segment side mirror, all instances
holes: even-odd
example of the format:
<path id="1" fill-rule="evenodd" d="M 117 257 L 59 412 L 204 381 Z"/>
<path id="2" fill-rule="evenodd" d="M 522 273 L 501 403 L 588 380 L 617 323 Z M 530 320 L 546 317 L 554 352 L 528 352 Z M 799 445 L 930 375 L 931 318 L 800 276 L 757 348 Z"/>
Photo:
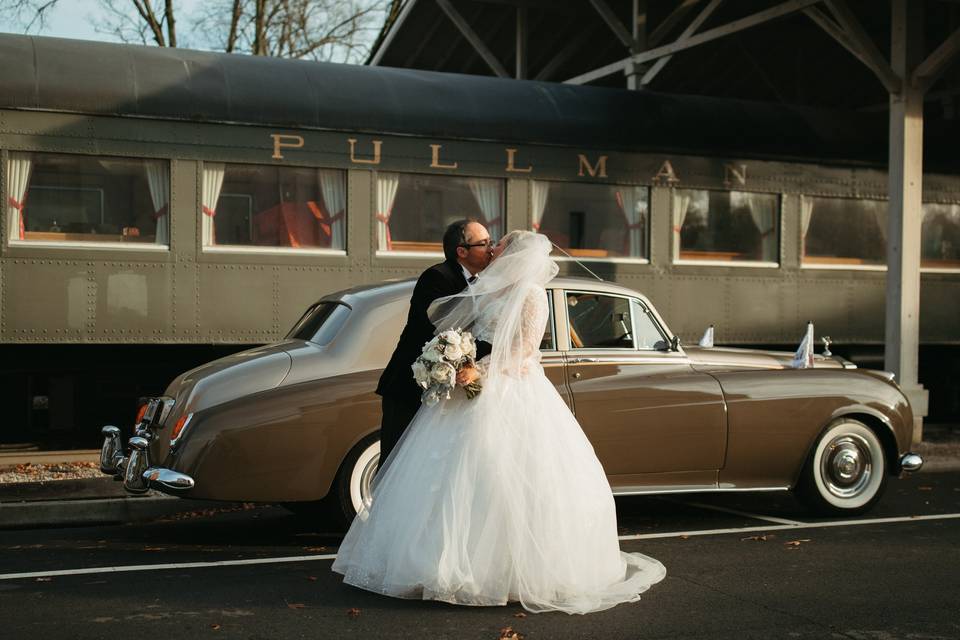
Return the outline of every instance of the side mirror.
<path id="1" fill-rule="evenodd" d="M 670 340 L 670 349 L 673 351 L 679 351 L 680 340 L 678 336 L 674 335 Z"/>

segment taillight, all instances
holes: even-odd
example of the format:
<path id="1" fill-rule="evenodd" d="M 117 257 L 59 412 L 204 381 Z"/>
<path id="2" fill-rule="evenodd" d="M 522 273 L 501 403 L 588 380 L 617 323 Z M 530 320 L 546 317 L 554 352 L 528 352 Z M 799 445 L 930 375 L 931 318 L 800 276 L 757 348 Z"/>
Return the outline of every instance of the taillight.
<path id="1" fill-rule="evenodd" d="M 134 424 L 137 425 L 141 422 L 144 416 L 149 404 L 145 403 L 139 407 L 137 414 L 136 419 Z"/>
<path id="2" fill-rule="evenodd" d="M 192 414 L 184 414 L 178 419 L 173 428 L 171 432 L 170 439 L 172 443 L 177 440 L 192 416 Z"/>

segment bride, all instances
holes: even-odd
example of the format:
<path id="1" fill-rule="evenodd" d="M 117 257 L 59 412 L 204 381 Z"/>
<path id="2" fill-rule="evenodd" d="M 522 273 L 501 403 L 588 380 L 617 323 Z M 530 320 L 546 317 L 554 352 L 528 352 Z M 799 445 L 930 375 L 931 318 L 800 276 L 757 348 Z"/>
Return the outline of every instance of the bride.
<path id="1" fill-rule="evenodd" d="M 358 513 L 344 539 L 332 568 L 349 584 L 394 597 L 438 600 L 465 605 L 501 605 L 518 600 L 529 612 L 558 611 L 583 614 L 638 600 L 639 594 L 665 577 L 665 567 L 652 557 L 620 551 L 614 501 L 605 473 L 584 433 L 539 364 L 539 347 L 549 318 L 545 285 L 557 274 L 548 238 L 532 232 L 512 231 L 494 249 L 494 260 L 474 285 L 459 294 L 439 299 L 430 306 L 429 315 L 438 332 L 456 328 L 468 329 L 493 345 L 492 353 L 478 363 L 484 372 L 482 393 L 470 400 L 460 388 L 447 400 L 421 408 L 376 476 L 371 507 Z"/>

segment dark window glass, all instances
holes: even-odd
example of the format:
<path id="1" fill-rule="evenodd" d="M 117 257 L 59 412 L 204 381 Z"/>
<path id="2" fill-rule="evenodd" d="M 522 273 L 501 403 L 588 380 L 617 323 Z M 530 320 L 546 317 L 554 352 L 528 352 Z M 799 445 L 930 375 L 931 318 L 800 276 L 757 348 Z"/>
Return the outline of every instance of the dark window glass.
<path id="1" fill-rule="evenodd" d="M 285 337 L 289 339 L 300 339 L 312 342 L 322 346 L 330 343 L 337 335 L 350 314 L 350 308 L 343 304 L 336 302 L 324 301 L 312 306 L 301 318 Z"/>
<path id="2" fill-rule="evenodd" d="M 636 186 L 535 181 L 531 183 L 533 227 L 549 237 L 551 241 L 572 256 L 601 258 L 614 257 L 648 258 L 648 228 L 649 188 Z"/>
<path id="3" fill-rule="evenodd" d="M 202 213 L 205 246 L 225 245 L 269 247 L 314 248 L 344 250 L 346 245 L 346 172 L 342 170 L 213 163 L 203 163 Z"/>
<path id="4" fill-rule="evenodd" d="M 587 293 L 567 292 L 567 304 L 571 344 L 574 349 L 599 348 L 622 348 L 631 349 L 635 348 L 630 301 L 625 298 Z"/>
<path id="5" fill-rule="evenodd" d="M 885 265 L 886 249 L 887 201 L 878 200 L 804 196 L 801 200 L 801 215 L 804 264 L 859 265 Z"/>
<path id="6" fill-rule="evenodd" d="M 9 237 L 27 241 L 84 242 L 111 242 L 168 244 L 168 208 L 170 196 L 169 161 L 99 156 L 11 152 L 7 164 L 6 205 Z"/>
<path id="7" fill-rule="evenodd" d="M 465 178 L 449 176 L 393 173 L 382 172 L 377 175 L 376 185 L 375 212 L 379 251 L 414 252 L 442 252 L 441 238 L 447 226 L 458 219 L 473 218 L 485 225 L 493 241 L 497 241 L 502 233 L 504 202 L 504 180 L 495 179 Z"/>
<path id="8" fill-rule="evenodd" d="M 721 191 L 674 189 L 672 209 L 676 257 L 682 260 L 778 262 L 779 197 L 775 195 L 734 191 Z"/>
<path id="9" fill-rule="evenodd" d="M 929 268 L 948 268 L 955 269 L 960 268 L 960 204 L 924 203 L 923 208 L 922 239 L 922 259 L 921 266 Z"/>

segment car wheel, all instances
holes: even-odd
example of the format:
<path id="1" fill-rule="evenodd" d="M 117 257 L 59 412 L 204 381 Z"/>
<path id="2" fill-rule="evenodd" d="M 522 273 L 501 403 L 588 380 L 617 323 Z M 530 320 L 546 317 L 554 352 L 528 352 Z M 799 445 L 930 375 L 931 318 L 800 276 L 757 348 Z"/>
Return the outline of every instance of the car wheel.
<path id="1" fill-rule="evenodd" d="M 337 476 L 333 494 L 336 500 L 343 523 L 348 525 L 363 505 L 369 507 L 372 495 L 372 482 L 379 466 L 380 456 L 380 446 L 379 433 L 375 433 L 365 438 L 352 449 L 342 464 Z"/>
<path id="2" fill-rule="evenodd" d="M 844 418 L 830 425 L 819 438 L 803 470 L 798 487 L 798 496 L 812 509 L 826 515 L 852 515 L 868 511 L 881 496 L 886 484 L 887 468 L 883 447 L 876 433 L 864 424 L 852 419 Z"/>

